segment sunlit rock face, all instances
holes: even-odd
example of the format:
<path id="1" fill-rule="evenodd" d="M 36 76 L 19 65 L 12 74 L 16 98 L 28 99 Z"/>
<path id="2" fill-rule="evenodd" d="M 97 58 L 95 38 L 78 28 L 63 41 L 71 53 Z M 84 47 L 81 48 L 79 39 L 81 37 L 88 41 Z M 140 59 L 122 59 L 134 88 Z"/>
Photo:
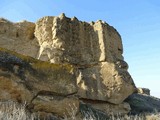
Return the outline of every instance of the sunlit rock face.
<path id="1" fill-rule="evenodd" d="M 94 100 L 104 101 L 115 104 L 120 104 L 130 95 L 135 91 L 135 86 L 133 81 L 130 75 L 127 70 L 128 66 L 124 60 L 122 55 L 123 51 L 122 42 L 121 38 L 118 32 L 113 27 L 102 21 L 93 22 L 89 23 L 80 21 L 76 18 L 68 18 L 63 14 L 57 17 L 44 17 L 40 19 L 35 23 L 25 21 L 17 23 L 13 23 L 3 19 L 0 20 L 0 47 L 6 48 L 12 51 L 28 56 L 30 56 L 43 61 L 47 61 L 53 64 L 61 64 L 59 65 L 68 64 L 74 66 L 75 70 L 74 71 L 75 78 L 73 82 L 74 86 L 73 92 L 78 98 Z M 59 81 L 55 80 L 51 81 L 54 83 L 54 91 L 58 92 L 61 87 L 61 93 L 66 92 L 69 88 L 61 83 L 61 80 L 65 82 L 65 72 L 63 76 L 59 76 Z M 53 89 L 49 83 L 48 84 L 44 82 L 46 86 L 43 88 L 49 89 L 49 88 Z M 56 84 L 62 84 L 57 90 L 54 82 L 58 82 Z M 43 70 L 42 73 L 47 71 Z M 55 74 L 59 74 L 57 71 Z M 68 80 L 70 78 L 66 78 Z"/>
<path id="2" fill-rule="evenodd" d="M 19 53 L 22 54 L 33 57 L 37 57 L 37 56 L 39 49 L 39 45 L 36 38 L 35 38 L 34 34 L 35 28 L 35 24 L 31 22 L 24 21 L 16 23 L 13 23 L 9 21 L 2 18 L 0 18 L 0 47 L 6 48 Z"/>
<path id="3" fill-rule="evenodd" d="M 75 108 L 75 113 L 77 113 L 79 109 L 79 100 L 73 96 L 71 97 L 67 97 L 76 94 L 78 90 L 76 83 L 76 69 L 74 66 L 67 64 L 50 64 L 49 62 L 43 61 L 38 60 L 31 57 L 26 56 L 10 51 L 6 49 L 0 48 L 0 102 L 5 101 L 11 101 L 18 102 L 22 104 L 26 104 L 29 110 L 33 112 L 41 112 L 54 113 L 59 116 L 65 116 L 63 115 L 69 116 L 68 110 L 69 111 L 71 111 L 73 104 L 76 109 Z M 1 112 L 1 107 L 0 110 Z"/>
<path id="4" fill-rule="evenodd" d="M 101 100 L 106 101 L 117 104 L 121 103 L 126 97 L 134 92 L 135 88 L 133 81 L 131 77 L 127 71 L 128 67 L 127 63 L 123 59 L 123 55 L 122 57 L 123 50 L 121 38 L 118 32 L 114 28 L 110 26 L 106 23 L 102 21 L 93 22 L 89 23 L 80 21 L 76 18 L 68 18 L 63 14 L 57 17 L 44 17 L 36 22 L 35 35 L 39 43 L 40 47 L 38 59 L 46 61 L 50 61 L 52 63 L 69 63 L 74 65 L 79 68 L 79 75 L 77 80 L 77 84 L 79 87 L 78 95 L 83 98 L 97 100 Z"/>
<path id="5" fill-rule="evenodd" d="M 77 18 L 68 18 L 64 16 L 64 14 L 60 15 L 62 16 L 56 17 L 46 17 L 42 18 L 36 22 L 36 24 L 35 35 L 38 40 L 40 46 L 39 59 L 46 60 L 48 60 L 53 63 L 62 63 L 66 62 L 74 64 L 83 65 L 89 65 L 97 63 L 106 61 L 108 62 L 112 62 L 117 61 L 117 59 L 123 60 L 122 51 L 123 53 L 122 43 L 121 38 L 117 31 L 106 23 L 100 21 L 89 23 L 80 21 L 79 22 Z"/>

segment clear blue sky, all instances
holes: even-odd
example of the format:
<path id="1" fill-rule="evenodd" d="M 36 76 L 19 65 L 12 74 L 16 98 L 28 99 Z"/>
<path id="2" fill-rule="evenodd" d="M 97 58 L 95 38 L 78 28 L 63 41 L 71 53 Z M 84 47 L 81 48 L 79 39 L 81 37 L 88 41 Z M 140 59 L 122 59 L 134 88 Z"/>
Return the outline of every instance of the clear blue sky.
<path id="1" fill-rule="evenodd" d="M 160 0 L 0 0 L 0 17 L 3 17 L 15 22 L 20 21 L 26 19 L 26 20 L 35 22 L 35 21 L 44 16 L 56 16 L 63 12 L 69 17 L 76 16 L 79 20 L 86 21 L 95 21 L 99 19 L 105 21 L 116 28 L 118 30 L 122 37 L 124 49 L 124 59 L 128 62 L 129 66 L 129 71 L 133 78 L 137 86 L 150 88 L 152 95 L 160 97 Z"/>

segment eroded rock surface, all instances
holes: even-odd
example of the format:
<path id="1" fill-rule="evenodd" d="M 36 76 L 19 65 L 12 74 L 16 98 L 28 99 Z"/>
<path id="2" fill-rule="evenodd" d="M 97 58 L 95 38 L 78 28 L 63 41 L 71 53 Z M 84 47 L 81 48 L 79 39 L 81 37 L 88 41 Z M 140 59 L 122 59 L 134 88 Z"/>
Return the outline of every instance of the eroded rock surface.
<path id="1" fill-rule="evenodd" d="M 34 35 L 35 27 L 35 23 L 24 21 L 16 23 L 13 23 L 5 19 L 1 18 L 0 19 L 0 47 L 6 48 L 13 51 L 17 52 L 21 54 L 29 56 L 34 57 L 36 58 L 39 50 L 39 45 L 37 40 Z"/>
<path id="2" fill-rule="evenodd" d="M 79 86 L 79 90 L 78 95 L 83 98 L 106 101 L 117 104 L 121 103 L 128 95 L 132 94 L 135 90 L 135 86 L 131 77 L 127 71 L 128 67 L 127 63 L 123 61 L 123 55 L 122 57 L 123 50 L 121 38 L 119 34 L 115 29 L 104 22 L 100 21 L 90 23 L 78 21 L 78 19 L 74 17 L 75 18 L 68 18 L 63 14 L 57 17 L 46 17 L 42 18 L 36 22 L 35 36 L 38 40 L 40 47 L 38 58 L 45 61 L 49 61 L 52 63 L 69 63 L 74 65 L 79 68 L 79 77 L 77 81 L 77 85 Z"/>
<path id="3" fill-rule="evenodd" d="M 27 102 L 28 106 L 32 106 L 30 109 L 33 107 L 34 111 L 44 111 L 48 112 L 47 109 L 49 109 L 50 110 L 52 103 L 52 106 L 51 113 L 54 108 L 53 106 L 61 106 L 73 103 L 74 105 L 74 101 L 78 111 L 78 100 L 71 98 L 66 98 L 66 97 L 74 94 L 77 93 L 78 87 L 77 89 L 76 80 L 75 69 L 72 65 L 66 64 L 51 64 L 47 62 L 40 61 L 33 58 L 24 56 L 1 48 L 0 51 L 0 101 L 6 101 L 11 100 L 17 102 L 23 103 Z M 55 111 L 58 115 L 63 116 L 64 114 L 68 115 L 68 113 L 64 111 L 61 111 L 57 109 L 57 113 L 55 109 Z M 50 103 L 49 101 L 45 101 L 49 96 L 55 98 L 60 97 L 60 98 L 55 104 L 55 99 L 50 99 Z M 41 110 L 41 106 L 45 106 L 46 107 Z M 40 95 L 42 99 L 42 102 L 39 97 Z M 60 107 L 59 109 L 64 109 Z"/>
<path id="4" fill-rule="evenodd" d="M 55 63 L 64 63 L 64 62 L 81 65 L 90 65 L 101 62 L 105 61 L 112 62 L 117 61 L 117 59 L 119 59 L 123 60 L 123 55 L 122 57 L 123 50 L 121 38 L 118 32 L 112 27 L 108 25 L 108 24 L 101 21 L 94 22 L 90 23 L 80 21 L 76 18 L 68 18 L 63 14 L 57 17 L 46 17 L 42 18 L 36 22 L 35 36 L 36 36 L 40 45 L 39 59 L 52 61 L 50 62 Z"/>
<path id="5" fill-rule="evenodd" d="M 49 112 L 55 111 L 56 114 L 63 116 L 63 107 L 70 103 L 69 100 L 76 104 L 76 108 L 79 108 L 77 100 L 82 99 L 106 102 L 114 106 L 121 106 L 114 109 L 122 108 L 126 113 L 129 112 L 129 107 L 125 109 L 123 102 L 128 96 L 135 92 L 136 88 L 132 79 L 128 71 L 128 66 L 123 57 L 123 49 L 121 37 L 117 31 L 111 26 L 101 20 L 89 23 L 80 21 L 75 17 L 73 18 L 68 18 L 63 14 L 57 17 L 44 17 L 40 19 L 35 23 L 25 21 L 17 23 L 13 23 L 4 19 L 0 19 L 0 47 L 2 47 L 0 50 L 0 89 L 2 91 L 0 94 L 0 99 L 3 100 L 12 99 L 19 102 L 27 101 L 30 103 L 29 108 L 34 111 Z M 55 109 L 56 104 L 61 108 Z M 69 96 L 73 96 L 70 98 L 65 98 Z M 95 106 L 102 106 L 98 104 Z M 53 104 L 52 107 L 49 105 Z M 64 105 L 62 108 L 61 104 Z"/>
<path id="6" fill-rule="evenodd" d="M 81 102 L 82 100 L 85 104 L 86 102 L 86 105 L 91 106 L 93 106 L 91 107 L 97 110 L 99 110 L 110 116 L 117 115 L 119 114 L 122 115 L 128 114 L 131 110 L 130 105 L 126 102 L 124 102 L 120 104 L 116 105 L 117 104 L 112 104 L 107 102 L 97 101 L 91 100 L 81 99 Z"/>
<path id="7" fill-rule="evenodd" d="M 131 107 L 131 114 L 135 114 L 150 113 L 156 113 L 156 114 L 160 112 L 160 99 L 146 94 L 139 94 L 135 93 L 135 94 L 130 95 L 125 101 L 129 103 Z"/>
<path id="8" fill-rule="evenodd" d="M 78 79 L 77 83 L 79 87 L 79 89 L 78 94 L 83 98 L 97 100 L 107 101 L 111 103 L 117 104 L 122 103 L 124 99 L 134 91 L 134 85 L 131 77 L 127 71 L 122 69 L 119 70 L 119 69 L 114 63 L 102 62 L 101 63 L 92 67 L 89 67 L 84 69 L 80 69 L 80 76 Z"/>

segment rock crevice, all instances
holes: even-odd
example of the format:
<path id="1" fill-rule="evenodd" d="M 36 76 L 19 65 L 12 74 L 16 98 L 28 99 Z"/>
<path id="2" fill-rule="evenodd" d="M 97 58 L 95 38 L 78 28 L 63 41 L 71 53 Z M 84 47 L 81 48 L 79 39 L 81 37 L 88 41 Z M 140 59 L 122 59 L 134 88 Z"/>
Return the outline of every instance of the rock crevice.
<path id="1" fill-rule="evenodd" d="M 98 21 L 89 23 L 80 21 L 75 17 L 70 19 L 63 14 L 59 16 L 49 16 L 41 18 L 35 23 L 25 21 L 17 23 L 10 22 L 4 19 L 0 19 L 0 48 L 0 72 L 0 90 L 2 91 L 0 94 L 0 100 L 12 99 L 14 101 L 26 101 L 33 104 L 31 109 L 34 111 L 42 111 L 54 113 L 63 116 L 66 112 L 65 107 L 68 107 L 67 104 L 75 103 L 78 112 L 80 99 L 89 99 L 95 101 L 104 101 L 108 103 L 101 104 L 91 105 L 99 110 L 103 106 L 109 107 L 109 109 L 103 108 L 107 111 L 113 107 L 115 112 L 118 109 L 122 109 L 121 111 L 125 113 L 129 112 L 130 108 L 124 101 L 128 96 L 135 92 L 136 88 L 131 76 L 128 72 L 128 65 L 124 60 L 123 55 L 123 49 L 121 37 L 115 28 L 100 20 Z M 57 106 L 59 109 L 55 110 Z"/>

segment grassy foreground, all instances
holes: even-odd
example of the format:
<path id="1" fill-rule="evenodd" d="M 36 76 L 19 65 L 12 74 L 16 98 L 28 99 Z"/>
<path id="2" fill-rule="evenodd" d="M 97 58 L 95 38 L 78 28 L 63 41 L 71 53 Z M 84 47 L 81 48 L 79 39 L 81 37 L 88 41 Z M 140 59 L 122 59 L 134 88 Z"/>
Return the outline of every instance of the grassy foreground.
<path id="1" fill-rule="evenodd" d="M 24 103 L 24 105 L 20 105 L 14 102 L 0 102 L 0 120 L 40 120 L 39 117 L 34 114 L 30 114 L 25 108 L 26 107 Z M 131 116 L 133 115 L 127 116 L 129 115 L 121 116 L 119 115 L 115 116 L 111 116 L 109 120 L 160 120 L 160 113 L 156 113 L 156 111 L 154 115 L 153 113 L 151 114 L 145 114 L 137 115 Z M 94 114 L 92 114 L 92 111 L 90 114 L 86 113 L 85 117 L 81 120 L 102 120 L 102 118 L 100 119 L 95 118 Z M 64 116 L 65 117 L 59 120 L 77 120 L 76 116 L 72 116 L 71 118 L 68 118 Z M 106 120 L 106 118 L 103 119 Z M 73 110 L 72 112 L 74 112 Z M 73 115 L 75 115 L 74 113 Z M 46 120 L 48 120 L 47 118 Z M 54 120 L 53 118 L 52 120 Z M 57 120 L 56 118 L 55 120 Z"/>
<path id="2" fill-rule="evenodd" d="M 0 120 L 33 120 L 35 119 L 35 115 L 34 114 L 30 114 L 30 113 L 26 111 L 25 106 L 26 105 L 20 105 L 14 102 L 0 102 Z"/>

